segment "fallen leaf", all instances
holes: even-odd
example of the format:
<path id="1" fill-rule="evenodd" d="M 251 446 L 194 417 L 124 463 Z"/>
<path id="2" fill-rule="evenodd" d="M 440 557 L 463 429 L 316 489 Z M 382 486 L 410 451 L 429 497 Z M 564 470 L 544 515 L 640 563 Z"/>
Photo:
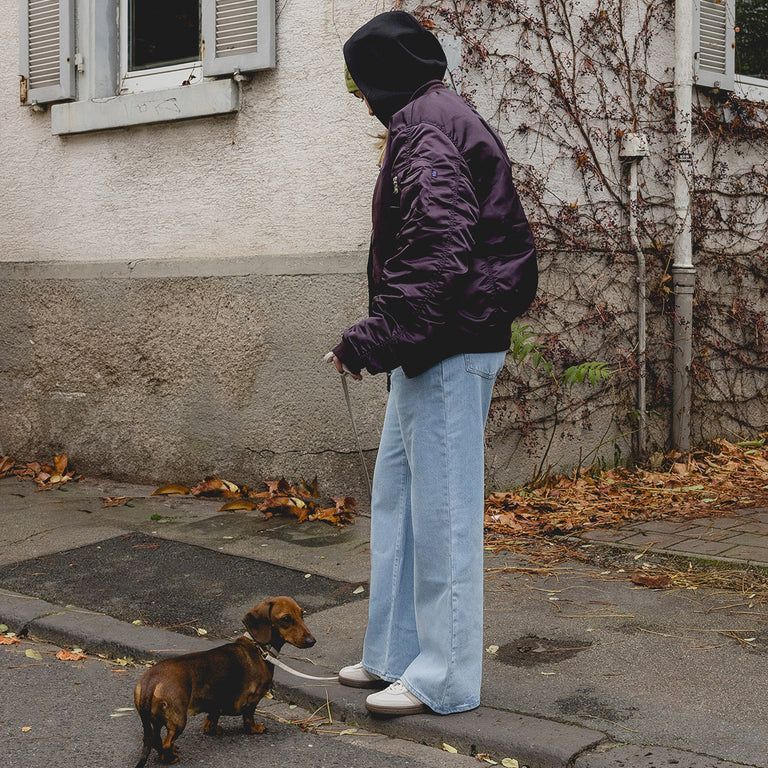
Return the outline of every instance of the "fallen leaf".
<path id="1" fill-rule="evenodd" d="M 56 475 L 64 476 L 67 468 L 68 458 L 66 454 L 61 454 L 54 457 L 54 467 Z"/>
<path id="2" fill-rule="evenodd" d="M 448 753 L 457 754 L 458 750 L 454 747 L 446 743 L 442 743 L 442 749 Z"/>
<path id="3" fill-rule="evenodd" d="M 202 636 L 203 635 L 207 635 L 208 633 L 208 631 L 206 629 L 198 627 L 199 628 L 196 628 L 197 633 Z"/>
<path id="4" fill-rule="evenodd" d="M 19 638 L 15 637 L 0 637 L 0 645 L 12 645 L 19 644 L 20 642 Z"/>
<path id="5" fill-rule="evenodd" d="M 211 474 L 191 488 L 190 491 L 194 496 L 205 496 L 210 497 L 221 496 L 231 498 L 239 494 L 239 487 L 229 481 L 223 480 Z"/>
<path id="6" fill-rule="evenodd" d="M 21 728 L 22 732 L 26 733 L 32 730 L 31 726 L 25 726 Z"/>
<path id="7" fill-rule="evenodd" d="M 12 457 L 8 456 L 0 456 L 0 478 L 4 477 L 12 470 L 15 465 L 15 461 Z"/>
<path id="8" fill-rule="evenodd" d="M 518 760 L 510 758 L 503 758 L 500 764 L 506 768 L 520 768 Z"/>
<path id="9" fill-rule="evenodd" d="M 673 586 L 673 581 L 667 574 L 654 574 L 642 571 L 637 571 L 630 576 L 631 580 L 636 584 L 655 589 L 665 589 Z"/>
<path id="10" fill-rule="evenodd" d="M 133 499 L 133 497 L 125 496 L 120 496 L 118 497 L 103 497 L 102 500 L 103 501 L 102 508 L 106 508 L 120 505 L 125 504 Z"/>
<path id="11" fill-rule="evenodd" d="M 257 505 L 255 502 L 244 499 L 235 499 L 221 506 L 217 511 L 236 511 L 240 510 L 245 511 L 251 511 L 255 509 Z"/>
<path id="12" fill-rule="evenodd" d="M 257 509 L 262 512 L 266 512 L 265 517 L 269 518 L 276 512 L 282 512 L 295 515 L 300 523 L 305 521 L 309 515 L 310 507 L 303 501 L 295 497 L 278 496 L 265 499 L 258 505 Z"/>
<path id="13" fill-rule="evenodd" d="M 167 484 L 154 491 L 151 495 L 168 495 L 173 494 L 184 495 L 190 493 L 190 489 L 184 486 L 176 484 Z"/>
<path id="14" fill-rule="evenodd" d="M 56 654 L 56 658 L 65 661 L 77 661 L 82 660 L 87 658 L 86 654 L 82 653 L 78 653 L 62 650 Z"/>
<path id="15" fill-rule="evenodd" d="M 27 649 L 24 654 L 29 658 L 31 658 L 40 661 L 42 660 L 42 656 L 37 650 L 33 649 Z"/>

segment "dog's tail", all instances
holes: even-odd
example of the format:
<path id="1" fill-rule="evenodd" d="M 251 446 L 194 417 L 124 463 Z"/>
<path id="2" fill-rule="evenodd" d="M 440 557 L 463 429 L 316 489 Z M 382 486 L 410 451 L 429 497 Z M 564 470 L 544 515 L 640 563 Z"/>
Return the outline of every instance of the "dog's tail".
<path id="1" fill-rule="evenodd" d="M 134 768 L 144 768 L 153 747 L 160 753 L 160 733 L 152 714 L 152 690 L 143 689 L 140 681 L 135 688 L 134 697 L 135 706 L 141 719 L 143 730 L 143 748 L 139 761 Z"/>

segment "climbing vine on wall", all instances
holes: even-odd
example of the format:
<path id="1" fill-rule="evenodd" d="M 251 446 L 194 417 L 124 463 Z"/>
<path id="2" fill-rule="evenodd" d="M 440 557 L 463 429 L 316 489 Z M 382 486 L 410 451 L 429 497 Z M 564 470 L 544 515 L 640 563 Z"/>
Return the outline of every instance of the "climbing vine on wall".
<path id="1" fill-rule="evenodd" d="M 644 133 L 652 153 L 639 164 L 640 198 L 635 208 L 648 278 L 648 410 L 659 415 L 650 421 L 651 448 L 665 448 L 669 426 L 673 297 L 670 273 L 675 226 L 673 191 L 675 168 L 673 77 L 673 3 L 669 0 L 434 0 L 392 3 L 415 14 L 427 28 L 461 41 L 461 94 L 493 123 L 511 152 L 519 192 L 534 229 L 540 251 L 541 291 L 526 321 L 535 327 L 548 358 L 564 366 L 590 359 L 607 361 L 615 372 L 608 389 L 554 392 L 552 380 L 539 372 L 508 365 L 500 380 L 491 420 L 497 438 L 519 442 L 519 449 L 540 458 L 554 436 L 564 447 L 587 427 L 595 430 L 593 443 L 627 455 L 635 425 L 634 385 L 637 377 L 637 276 L 634 250 L 627 233 L 628 211 L 627 168 L 618 155 L 624 133 Z M 695 96 L 693 208 L 694 258 L 697 268 L 694 333 L 693 409 L 694 441 L 762 428 L 768 419 L 768 362 L 765 313 L 768 269 L 768 122 L 764 109 L 727 94 L 713 96 L 698 90 Z"/>

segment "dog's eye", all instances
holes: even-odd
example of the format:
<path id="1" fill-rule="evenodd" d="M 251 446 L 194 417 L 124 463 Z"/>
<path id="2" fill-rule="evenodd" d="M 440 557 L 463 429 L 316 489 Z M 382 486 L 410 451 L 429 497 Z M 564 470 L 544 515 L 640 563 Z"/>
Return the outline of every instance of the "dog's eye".
<path id="1" fill-rule="evenodd" d="M 291 625 L 293 623 L 293 619 L 289 614 L 278 619 L 278 623 L 282 626 L 286 627 Z"/>

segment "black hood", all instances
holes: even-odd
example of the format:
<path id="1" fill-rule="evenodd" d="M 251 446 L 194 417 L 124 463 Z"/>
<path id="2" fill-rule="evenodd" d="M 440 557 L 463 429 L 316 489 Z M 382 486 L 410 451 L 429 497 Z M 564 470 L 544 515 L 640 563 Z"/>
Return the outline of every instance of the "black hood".
<path id="1" fill-rule="evenodd" d="M 403 11 L 393 11 L 378 15 L 355 32 L 344 46 L 343 51 L 348 70 L 359 89 L 363 93 L 377 118 L 387 127 L 392 116 L 409 102 L 414 92 L 429 81 L 442 79 L 446 68 L 446 57 L 438 40 L 411 15 Z"/>

